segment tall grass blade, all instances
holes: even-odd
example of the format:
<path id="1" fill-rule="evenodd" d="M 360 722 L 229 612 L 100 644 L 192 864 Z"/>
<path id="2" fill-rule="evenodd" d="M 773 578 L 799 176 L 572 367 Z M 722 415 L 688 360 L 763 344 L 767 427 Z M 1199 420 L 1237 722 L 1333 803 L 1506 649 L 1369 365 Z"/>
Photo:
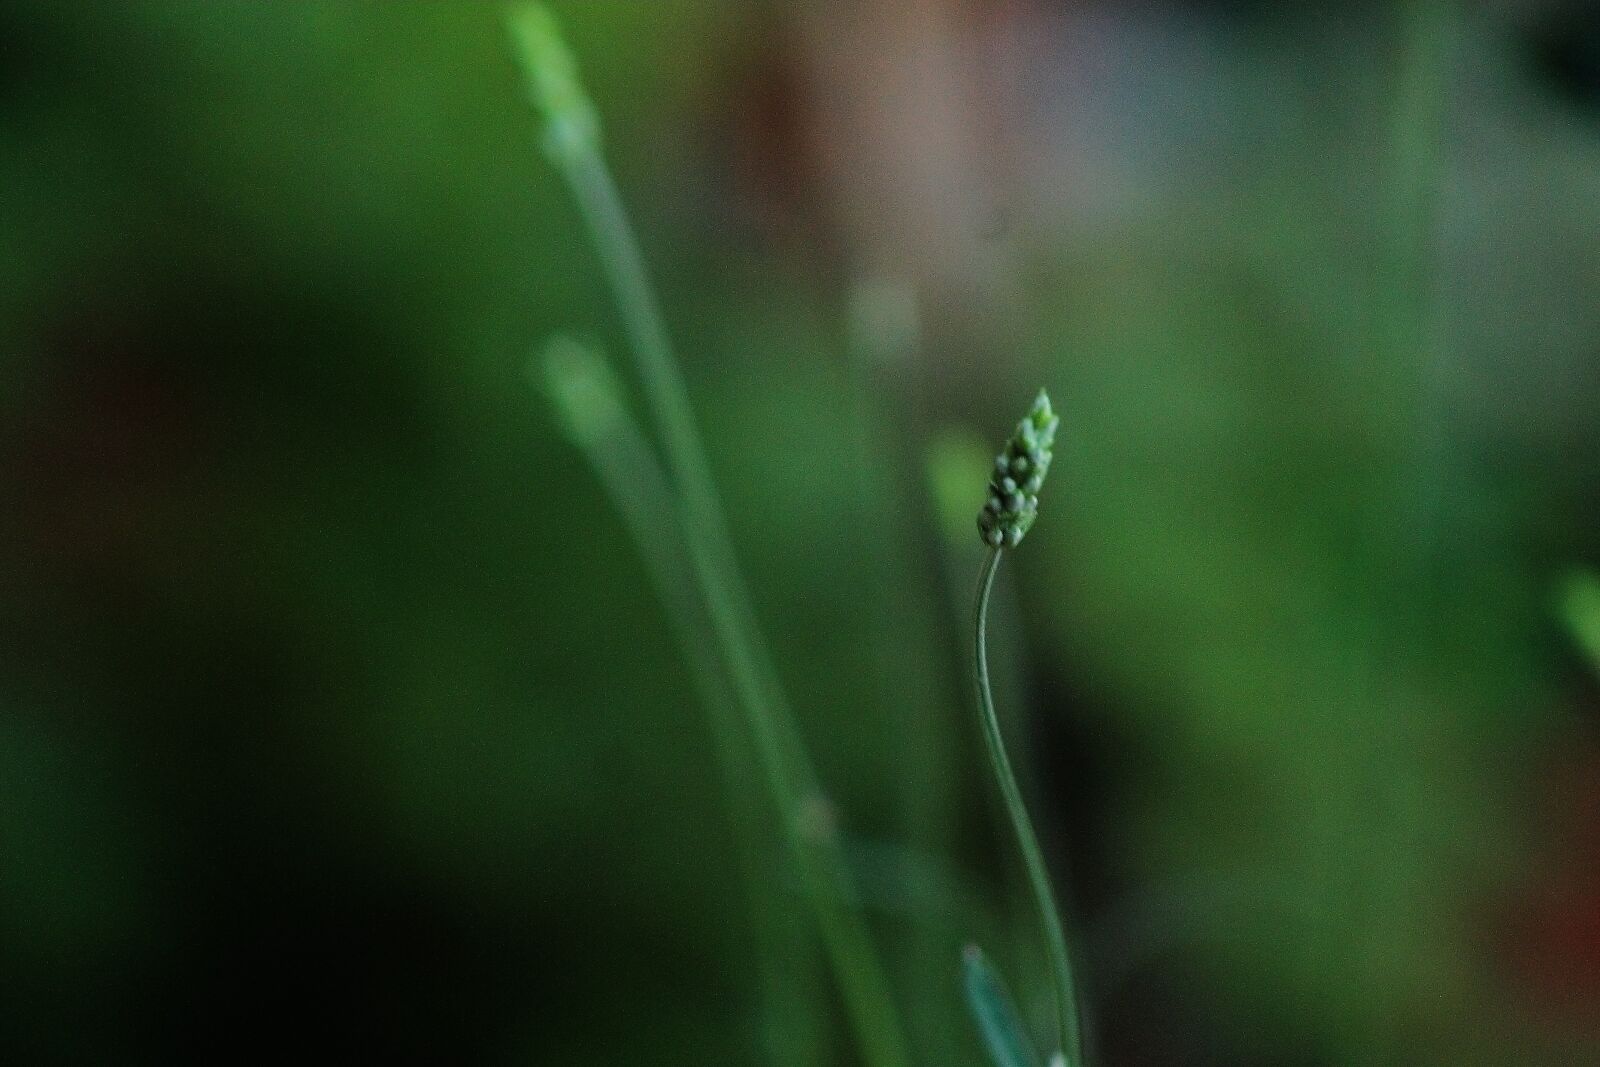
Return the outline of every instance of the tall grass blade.
<path id="1" fill-rule="evenodd" d="M 755 747 L 762 773 L 865 1057 L 873 1067 L 910 1067 L 898 1011 L 856 897 L 834 823 L 759 627 L 732 549 L 722 509 L 688 401 L 688 394 L 640 248 L 601 150 L 599 123 L 578 78 L 575 63 L 546 7 L 528 2 L 508 10 L 508 24 L 526 71 L 531 98 L 546 119 L 545 148 L 574 193 L 615 299 L 671 481 L 673 505 L 684 533 L 684 548 L 722 660 Z"/>
<path id="2" fill-rule="evenodd" d="M 967 946 L 963 954 L 963 984 L 968 1006 L 996 1067 L 1040 1067 L 1041 1061 L 1020 1020 L 1013 1001 L 1000 978 L 977 945 Z"/>

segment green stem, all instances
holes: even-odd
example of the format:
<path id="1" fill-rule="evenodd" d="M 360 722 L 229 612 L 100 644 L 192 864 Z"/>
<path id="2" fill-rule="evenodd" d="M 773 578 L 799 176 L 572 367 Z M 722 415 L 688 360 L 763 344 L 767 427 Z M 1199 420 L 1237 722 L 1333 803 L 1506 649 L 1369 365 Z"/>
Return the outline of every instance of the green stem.
<path id="1" fill-rule="evenodd" d="M 1071 1067 L 1081 1067 L 1084 1063 L 1075 992 L 1065 936 L 1046 864 L 1006 750 L 990 688 L 986 647 L 987 607 L 1003 550 L 995 547 L 987 555 L 981 572 L 975 614 L 975 676 L 984 733 L 991 762 L 1023 857 L 1045 935 L 1056 1000 L 1058 1045 Z"/>
<path id="2" fill-rule="evenodd" d="M 577 200 L 614 294 L 674 487 L 687 547 L 715 634 L 752 733 L 763 770 L 850 1015 L 868 1061 L 876 1067 L 906 1067 L 909 1063 L 896 1006 L 853 890 L 848 867 L 795 721 L 765 646 L 727 534 L 727 527 L 659 306 L 650 283 L 642 254 L 609 170 L 598 151 L 570 146 L 555 156 Z"/>

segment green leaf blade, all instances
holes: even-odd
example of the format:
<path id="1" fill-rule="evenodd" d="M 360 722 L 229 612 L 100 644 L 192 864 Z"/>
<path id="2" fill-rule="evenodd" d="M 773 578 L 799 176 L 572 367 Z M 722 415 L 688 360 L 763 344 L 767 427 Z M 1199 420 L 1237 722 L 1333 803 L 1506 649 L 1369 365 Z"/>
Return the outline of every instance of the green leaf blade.
<path id="1" fill-rule="evenodd" d="M 1000 977 L 977 946 L 971 944 L 963 952 L 963 977 L 966 999 L 991 1057 L 997 1067 L 1041 1067 L 1039 1056 L 1023 1027 L 1013 1002 Z"/>
<path id="2" fill-rule="evenodd" d="M 1577 570 L 1568 577 L 1560 593 L 1560 611 L 1575 641 L 1596 669 L 1600 671 L 1600 576 L 1589 570 Z"/>

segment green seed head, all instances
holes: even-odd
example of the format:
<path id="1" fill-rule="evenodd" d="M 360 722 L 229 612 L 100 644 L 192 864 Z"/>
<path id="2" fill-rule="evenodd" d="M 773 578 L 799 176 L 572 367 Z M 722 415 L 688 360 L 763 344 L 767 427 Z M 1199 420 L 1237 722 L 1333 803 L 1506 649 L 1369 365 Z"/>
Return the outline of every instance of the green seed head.
<path id="1" fill-rule="evenodd" d="M 599 150 L 600 126 L 597 112 L 583 88 L 574 58 L 561 34 L 555 18 L 542 3 L 524 3 L 509 8 L 506 13 L 507 25 L 517 49 L 532 101 L 547 119 L 545 147 L 555 158 L 564 159 Z"/>
<path id="2" fill-rule="evenodd" d="M 987 500 L 978 517 L 978 527 L 984 543 L 995 548 L 1016 547 L 1033 523 L 1037 515 L 1038 493 L 1051 462 L 1053 444 L 1059 421 L 1045 392 L 1041 390 L 1028 413 L 996 459 L 989 483 Z"/>

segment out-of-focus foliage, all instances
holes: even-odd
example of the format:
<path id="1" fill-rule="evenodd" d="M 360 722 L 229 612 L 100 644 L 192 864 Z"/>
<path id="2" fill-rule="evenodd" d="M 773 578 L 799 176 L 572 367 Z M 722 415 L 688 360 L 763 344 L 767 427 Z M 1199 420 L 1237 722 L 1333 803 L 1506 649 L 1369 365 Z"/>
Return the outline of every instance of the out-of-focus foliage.
<path id="1" fill-rule="evenodd" d="M 996 1067 L 1039 1067 L 1040 1062 L 1012 1001 L 1002 982 L 976 946 L 969 946 L 963 954 L 965 990 L 973 1016 Z"/>
<path id="2" fill-rule="evenodd" d="M 1551 608 L 1565 575 L 1599 561 L 1600 98 L 1581 4 L 1447 8 L 1438 144 L 1409 200 L 1401 95 L 1412 46 L 1389 7 L 906 2 L 559 4 L 657 273 L 760 612 L 846 832 L 926 1065 L 983 1062 L 962 1002 L 960 944 L 992 946 L 1031 1020 L 1047 1018 L 1042 955 L 982 774 L 959 637 L 977 556 L 970 515 L 922 483 L 957 484 L 968 434 L 992 441 L 1041 381 L 1063 416 L 1050 490 L 996 609 L 997 689 L 1071 898 L 1097 1063 L 1580 1063 L 1600 1055 L 1596 701 L 1583 586 Z M 0 1059 L 7 1063 L 276 1062 L 329 1052 L 388 1062 L 754 1064 L 750 953 L 704 724 L 625 531 L 523 372 L 553 330 L 580 330 L 622 348 L 591 251 L 538 139 L 495 5 L 16 1 L 0 6 L 0 606 Z M 877 345 L 848 319 L 864 273 L 918 294 Z M 847 1033 L 813 961 L 799 961 L 833 1062 L 849 1062 Z M 942 536 L 943 513 L 959 511 L 965 542 Z"/>
<path id="3" fill-rule="evenodd" d="M 1561 610 L 1574 638 L 1585 655 L 1600 669 L 1600 577 L 1589 571 L 1575 572 L 1568 578 L 1562 591 Z"/>

